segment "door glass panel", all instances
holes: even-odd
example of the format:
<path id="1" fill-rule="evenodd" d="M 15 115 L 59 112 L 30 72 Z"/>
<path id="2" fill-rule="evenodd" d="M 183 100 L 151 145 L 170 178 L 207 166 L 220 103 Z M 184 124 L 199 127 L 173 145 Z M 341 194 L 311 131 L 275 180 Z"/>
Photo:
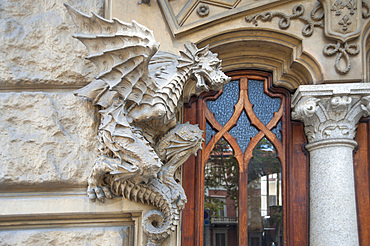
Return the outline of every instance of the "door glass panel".
<path id="1" fill-rule="evenodd" d="M 206 145 L 204 153 L 204 160 L 208 159 L 204 166 L 204 245 L 237 245 L 260 246 L 283 245 L 282 173 L 281 163 L 285 163 L 285 156 L 282 143 L 282 121 L 283 109 L 280 108 L 284 99 L 283 97 L 270 97 L 270 92 L 264 90 L 269 81 L 264 78 L 252 80 L 246 76 L 238 80 L 234 80 L 225 86 L 223 93 L 215 100 L 206 101 L 205 113 Z"/>
<path id="2" fill-rule="evenodd" d="M 263 81 L 255 80 L 249 80 L 248 83 L 248 94 L 250 102 L 254 105 L 253 110 L 259 120 L 265 125 L 273 118 L 273 113 L 278 111 L 280 107 L 281 103 L 281 99 L 279 98 L 272 98 L 265 94 L 264 91 L 264 85 Z"/>
<path id="3" fill-rule="evenodd" d="M 234 106 L 237 102 L 239 97 L 239 82 L 238 80 L 234 80 L 225 85 L 223 89 L 223 93 L 217 100 L 213 101 L 207 101 L 207 105 L 209 109 L 212 113 L 214 113 L 216 119 L 221 125 L 225 125 L 231 117 L 234 111 Z"/>
<path id="4" fill-rule="evenodd" d="M 248 186 L 247 190 L 248 218 L 248 238 L 249 246 L 258 246 L 283 245 L 283 225 L 282 202 L 282 188 L 281 163 L 277 157 L 275 147 L 264 137 L 256 146 L 253 152 L 253 157 L 249 163 L 248 168 Z"/>
<path id="5" fill-rule="evenodd" d="M 254 127 L 251 124 L 245 112 L 246 111 L 243 111 L 240 116 L 237 122 L 237 125 L 230 130 L 230 134 L 234 137 L 235 137 L 243 153 L 246 149 L 250 141 L 251 137 L 257 134 L 258 130 Z"/>
<path id="6" fill-rule="evenodd" d="M 217 133 L 207 121 L 206 123 L 206 144 L 208 144 L 212 137 Z"/>
<path id="7" fill-rule="evenodd" d="M 205 176 L 204 193 L 204 210 L 205 214 L 204 221 L 204 245 L 238 245 L 238 204 L 239 170 L 237 160 L 235 159 L 233 150 L 226 140 L 223 137 L 214 147 L 206 164 L 204 172 Z M 224 233 L 215 233 L 221 231 L 227 231 L 227 238 Z"/>
<path id="8" fill-rule="evenodd" d="M 280 141 L 282 141 L 281 126 L 281 121 L 279 121 L 277 125 L 270 131 L 275 134 Z"/>

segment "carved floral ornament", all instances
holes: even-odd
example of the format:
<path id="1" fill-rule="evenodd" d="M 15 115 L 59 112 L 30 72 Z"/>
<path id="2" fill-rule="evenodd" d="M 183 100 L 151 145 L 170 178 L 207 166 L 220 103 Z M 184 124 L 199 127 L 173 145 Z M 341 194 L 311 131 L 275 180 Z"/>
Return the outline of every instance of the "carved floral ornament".
<path id="1" fill-rule="evenodd" d="M 197 14 L 201 17 L 204 17 L 208 15 L 209 13 L 209 6 L 206 4 L 200 4 L 197 10 Z"/>
<path id="2" fill-rule="evenodd" d="M 221 70 L 221 61 L 206 47 L 199 49 L 193 44 L 186 45 L 180 56 L 158 51 L 159 44 L 155 41 L 152 31 L 134 21 L 127 23 L 122 22 L 117 19 L 107 20 L 95 14 L 88 16 L 67 5 L 66 6 L 79 31 L 74 36 L 87 47 L 89 54 L 87 58 L 97 66 L 99 73 L 94 81 L 74 93 L 89 100 L 96 106 L 100 108 L 101 122 L 97 133 L 99 154 L 89 175 L 87 194 L 93 200 L 103 201 L 116 195 L 138 202 L 154 205 L 158 210 L 151 210 L 143 216 L 143 230 L 148 239 L 147 245 L 160 245 L 178 225 L 181 212 L 187 201 L 183 188 L 174 178 L 175 172 L 187 159 L 201 148 L 203 140 L 199 127 L 188 123 L 182 124 L 177 123 L 176 114 L 184 88 L 193 88 L 187 95 L 196 95 L 209 90 L 220 90 L 230 79 Z"/>
<path id="3" fill-rule="evenodd" d="M 343 74 L 347 74 L 351 68 L 351 63 L 350 56 L 354 56 L 358 55 L 360 48 L 357 43 L 349 43 L 359 38 L 362 25 L 362 19 L 360 18 L 366 19 L 370 17 L 370 5 L 364 0 L 319 0 L 318 4 L 312 9 L 308 18 L 304 17 L 305 9 L 303 4 L 299 4 L 293 7 L 291 15 L 280 12 L 268 12 L 251 16 L 245 18 L 247 22 L 251 22 L 257 26 L 259 20 L 264 22 L 269 21 L 276 17 L 280 19 L 278 28 L 285 29 L 289 28 L 291 24 L 291 20 L 298 19 L 305 24 L 302 30 L 302 35 L 307 37 L 311 36 L 316 26 L 317 27 L 324 28 L 325 36 L 329 39 L 336 42 L 328 44 L 323 47 L 323 53 L 327 56 L 331 56 L 336 55 L 335 64 L 334 66 L 337 72 Z M 342 61 L 345 65 L 341 65 Z"/>
<path id="4" fill-rule="evenodd" d="M 337 87 L 332 90 L 339 90 L 348 85 L 349 89 L 352 85 L 358 85 L 362 93 L 352 92 L 347 92 L 344 90 L 338 92 L 330 93 L 333 95 L 327 95 L 330 88 L 325 87 L 325 95 L 311 96 L 315 93 L 314 88 L 305 95 L 298 90 L 298 96 L 293 97 L 292 110 L 292 119 L 304 122 L 306 135 L 309 143 L 311 143 L 327 139 L 354 139 L 358 122 L 361 117 L 365 117 L 370 115 L 370 87 L 365 88 L 367 84 L 343 84 L 341 85 L 334 85 Z M 320 93 L 320 89 L 317 85 L 315 88 L 319 88 L 319 95 Z M 359 88 L 355 88 L 354 92 Z"/>

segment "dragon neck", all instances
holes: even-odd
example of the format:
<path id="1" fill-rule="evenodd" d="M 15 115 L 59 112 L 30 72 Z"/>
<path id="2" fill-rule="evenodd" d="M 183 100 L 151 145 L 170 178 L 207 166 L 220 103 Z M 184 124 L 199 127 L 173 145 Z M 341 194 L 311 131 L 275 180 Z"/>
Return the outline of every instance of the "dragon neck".
<path id="1" fill-rule="evenodd" d="M 164 99 L 169 110 L 168 112 L 176 112 L 180 98 L 183 92 L 184 87 L 186 83 L 189 79 L 191 74 L 190 75 L 191 70 L 189 65 L 185 67 L 179 68 L 178 67 L 176 75 L 161 89 L 161 96 Z"/>

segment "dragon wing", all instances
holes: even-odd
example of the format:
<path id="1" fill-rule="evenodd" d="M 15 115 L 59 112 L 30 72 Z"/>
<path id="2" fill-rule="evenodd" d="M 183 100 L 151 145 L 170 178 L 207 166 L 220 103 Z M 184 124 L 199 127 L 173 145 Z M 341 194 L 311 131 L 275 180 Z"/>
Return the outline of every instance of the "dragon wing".
<path id="1" fill-rule="evenodd" d="M 93 13 L 92 16 L 85 15 L 67 4 L 65 5 L 78 29 L 78 33 L 73 36 L 79 40 L 87 47 L 89 54 L 86 58 L 93 62 L 96 66 L 99 72 L 94 81 L 77 91 L 76 94 L 87 98 L 95 104 L 106 108 L 112 105 L 114 98 L 118 98 L 125 103 L 130 102 L 140 104 L 144 94 L 157 90 L 157 86 L 153 77 L 149 75 L 148 68 L 149 62 L 160 46 L 156 42 L 152 31 L 134 21 L 131 23 L 124 23 L 117 19 L 107 20 Z"/>

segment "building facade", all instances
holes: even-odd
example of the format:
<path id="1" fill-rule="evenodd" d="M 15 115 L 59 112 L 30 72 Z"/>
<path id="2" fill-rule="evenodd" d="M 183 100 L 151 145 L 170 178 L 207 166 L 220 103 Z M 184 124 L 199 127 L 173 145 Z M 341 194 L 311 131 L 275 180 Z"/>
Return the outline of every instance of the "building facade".
<path id="1" fill-rule="evenodd" d="M 92 1 L 70 0 L 65 2 L 79 12 L 68 10 L 60 0 L 38 2 L 27 0 L 2 0 L 0 4 L 0 24 L 2 32 L 0 74 L 0 139 L 0 245 L 257 245 L 311 245 L 366 245 L 370 244 L 370 127 L 370 3 L 366 0 L 201 0 L 141 0 L 96 0 Z M 153 77 L 162 78 L 158 71 L 171 73 L 169 61 L 175 56 L 204 61 L 193 76 L 178 75 L 188 81 L 174 106 L 170 97 L 158 103 L 174 109 L 175 121 L 199 125 L 204 141 L 196 156 L 192 156 L 178 169 L 170 172 L 175 183 L 163 186 L 171 194 L 184 188 L 187 199 L 181 194 L 175 198 L 188 203 L 183 207 L 176 202 L 178 214 L 171 218 L 171 230 L 165 235 L 154 233 L 166 222 L 161 215 L 150 212 L 163 206 L 161 202 L 126 187 L 119 190 L 123 195 L 109 198 L 105 190 L 91 189 L 91 177 L 97 172 L 96 163 L 103 150 L 99 145 L 98 133 L 114 110 L 107 113 L 103 100 L 93 101 L 88 95 L 103 95 L 101 91 L 83 96 L 82 88 L 91 83 L 97 89 L 108 69 L 91 55 L 103 43 L 84 41 L 90 38 L 111 38 L 118 33 L 108 28 L 116 28 L 114 18 L 129 24 L 133 20 L 151 30 L 152 34 L 143 27 L 130 24 L 130 32 L 121 36 L 122 45 L 129 43 L 135 53 L 141 41 L 133 41 L 137 32 L 146 32 L 148 43 L 158 41 L 160 53 L 152 59 Z M 229 77 L 221 90 L 209 90 L 199 76 L 209 69 L 221 70 Z M 139 173 L 132 185 L 140 190 L 147 189 L 158 178 L 157 190 L 163 180 L 152 165 L 147 174 Z M 158 140 L 147 132 L 166 135 L 159 123 L 150 129 L 144 122 L 134 132 L 143 127 L 144 143 Z M 151 157 L 147 145 L 133 148 L 143 154 L 138 158 L 142 164 Z M 107 173 L 120 176 L 121 184 L 129 185 L 125 168 L 121 173 L 113 173 L 119 168 L 103 169 Z M 161 114 L 159 109 L 151 108 L 138 113 Z M 154 150 L 160 157 L 165 146 Z M 148 217 L 154 229 L 148 232 Z M 198 81 L 204 91 L 197 91 Z M 185 67 L 179 63 L 173 69 Z M 126 157 L 130 147 L 125 147 Z M 99 19 L 92 12 L 106 19 Z"/>

